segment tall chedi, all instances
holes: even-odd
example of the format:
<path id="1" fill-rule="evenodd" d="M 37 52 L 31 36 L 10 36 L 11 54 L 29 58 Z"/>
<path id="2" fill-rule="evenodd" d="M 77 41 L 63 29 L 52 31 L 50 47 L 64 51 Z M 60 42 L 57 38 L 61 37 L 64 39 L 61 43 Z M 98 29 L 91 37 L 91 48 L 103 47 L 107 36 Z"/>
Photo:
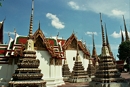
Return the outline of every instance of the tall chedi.
<path id="1" fill-rule="evenodd" d="M 111 56 L 112 56 L 114 64 L 116 61 L 111 50 L 111 47 L 109 43 L 107 31 L 106 24 L 105 25 L 106 37 L 106 45 L 108 48 L 110 55 Z"/>
<path id="2" fill-rule="evenodd" d="M 32 32 L 33 28 L 32 30 L 33 26 L 33 14 L 34 4 L 34 0 L 32 0 L 32 12 L 30 20 L 30 25 L 28 39 L 26 45 L 25 50 L 23 50 L 23 55 L 19 60 L 17 64 L 18 68 L 16 69 L 14 74 L 12 76 L 13 80 L 12 78 L 12 81 L 9 82 L 9 87 L 47 87 L 45 86 L 46 82 L 45 81 L 41 79 L 43 75 L 41 72 L 42 71 L 38 68 L 40 63 L 41 62 L 37 59 L 36 58 L 36 50 L 35 52 L 34 48 L 33 33 Z"/>
<path id="3" fill-rule="evenodd" d="M 99 59 L 97 54 L 95 45 L 94 38 L 94 33 L 92 37 L 93 43 L 93 47 L 92 54 L 92 58 L 94 58 L 95 62 L 94 67 L 95 65 L 95 69 L 98 69 L 98 64 L 99 66 L 98 61 Z"/>
<path id="4" fill-rule="evenodd" d="M 101 26 L 102 32 L 102 47 L 100 60 L 99 65 L 99 69 L 96 71 L 95 76 L 89 84 L 89 87 L 129 87 L 127 83 L 123 81 L 125 81 L 124 79 L 120 77 L 121 74 L 119 72 L 116 68 L 116 66 L 113 62 L 113 60 L 112 56 L 111 56 L 107 46 L 106 45 L 105 39 L 103 26 L 102 24 L 101 13 L 100 15 Z"/>
<path id="5" fill-rule="evenodd" d="M 78 49 L 79 51 L 78 46 L 79 48 L 78 43 L 78 39 L 77 41 L 77 53 L 76 58 L 73 69 L 72 73 L 70 77 L 70 82 L 74 83 L 81 82 L 86 82 L 87 80 L 87 75 L 82 64 L 82 60 L 81 62 L 79 53 Z"/>
<path id="6" fill-rule="evenodd" d="M 62 67 L 62 72 L 63 80 L 66 82 L 70 81 L 69 80 L 69 78 L 71 74 L 69 67 L 67 63 L 67 61 L 68 60 L 64 59 L 64 63 Z"/>
<path id="7" fill-rule="evenodd" d="M 93 44 L 92 57 L 93 58 L 89 58 L 88 68 L 87 69 L 87 73 L 89 77 L 89 81 L 91 81 L 91 78 L 93 78 L 96 70 L 97 69 L 93 66 L 96 65 L 96 62 L 98 66 L 97 60 L 98 62 L 97 58 L 97 54 L 95 45 L 94 40 L 94 33 L 92 37 Z M 92 63 L 92 60 L 95 61 L 95 64 Z"/>

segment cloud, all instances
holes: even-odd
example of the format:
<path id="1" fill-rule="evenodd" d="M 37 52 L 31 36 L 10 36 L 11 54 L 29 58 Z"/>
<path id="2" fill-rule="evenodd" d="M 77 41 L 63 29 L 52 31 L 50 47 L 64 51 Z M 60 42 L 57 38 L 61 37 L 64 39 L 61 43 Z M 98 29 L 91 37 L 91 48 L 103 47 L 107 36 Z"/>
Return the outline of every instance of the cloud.
<path id="1" fill-rule="evenodd" d="M 47 13 L 46 16 L 48 19 L 51 19 L 51 25 L 57 29 L 63 29 L 65 26 L 63 22 L 61 22 L 57 16 L 50 13 Z"/>
<path id="2" fill-rule="evenodd" d="M 71 2 L 68 2 L 68 4 L 72 9 L 77 10 L 85 10 L 87 9 L 83 6 L 85 5 L 80 5 L 73 1 L 69 1 Z"/>
<path id="3" fill-rule="evenodd" d="M 72 9 L 76 10 L 87 11 L 91 11 L 96 13 L 100 13 L 101 12 L 103 14 L 107 15 L 109 17 L 122 18 L 122 15 L 125 15 L 125 18 L 128 19 L 129 19 L 129 0 L 106 0 L 108 1 L 104 0 L 82 0 L 82 2 L 79 0 L 75 0 L 68 2 L 68 4 Z"/>
<path id="4" fill-rule="evenodd" d="M 110 36 L 112 36 L 114 38 L 120 38 L 121 37 L 121 30 L 120 32 L 118 32 L 114 31 Z M 123 35 L 125 39 L 125 31 L 123 31 L 122 30 L 123 34 Z M 130 36 L 130 32 L 128 32 L 129 37 Z"/>
<path id="5" fill-rule="evenodd" d="M 89 32 L 89 31 L 84 34 L 86 35 L 91 36 L 94 35 L 92 34 L 97 35 L 97 32 Z"/>
<path id="6" fill-rule="evenodd" d="M 71 1 L 67 3 L 69 4 L 68 5 L 75 10 L 79 10 L 79 7 L 75 2 Z"/>
<path id="7" fill-rule="evenodd" d="M 120 38 L 121 36 L 121 34 L 116 32 L 115 30 L 110 36 L 112 36 L 114 38 Z"/>
<path id="8" fill-rule="evenodd" d="M 116 16 L 120 15 L 123 15 L 125 13 L 122 11 L 113 9 L 112 11 L 113 15 L 118 15 Z"/>
<path id="9" fill-rule="evenodd" d="M 6 34 L 15 35 L 15 33 L 13 32 L 8 31 L 8 32 L 5 31 L 4 33 Z"/>

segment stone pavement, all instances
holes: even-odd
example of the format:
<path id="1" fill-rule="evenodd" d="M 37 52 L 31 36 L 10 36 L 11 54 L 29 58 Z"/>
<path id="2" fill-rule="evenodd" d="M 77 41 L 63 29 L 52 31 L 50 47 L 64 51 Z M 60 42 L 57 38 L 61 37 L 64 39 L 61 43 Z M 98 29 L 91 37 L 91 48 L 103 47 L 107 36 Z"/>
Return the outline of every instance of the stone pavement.
<path id="1" fill-rule="evenodd" d="M 72 83 L 66 82 L 65 85 L 59 86 L 57 87 L 89 87 L 88 82 L 80 83 Z"/>
<path id="2" fill-rule="evenodd" d="M 121 77 L 122 77 L 126 79 L 130 79 L 130 74 L 128 73 L 121 73 Z"/>
<path id="3" fill-rule="evenodd" d="M 66 82 L 65 85 L 59 86 L 57 87 L 89 87 L 89 83 L 88 82 L 82 83 L 72 83 Z M 130 74 L 128 73 L 121 73 L 121 77 L 126 79 L 127 81 L 127 83 L 128 81 L 130 85 Z"/>

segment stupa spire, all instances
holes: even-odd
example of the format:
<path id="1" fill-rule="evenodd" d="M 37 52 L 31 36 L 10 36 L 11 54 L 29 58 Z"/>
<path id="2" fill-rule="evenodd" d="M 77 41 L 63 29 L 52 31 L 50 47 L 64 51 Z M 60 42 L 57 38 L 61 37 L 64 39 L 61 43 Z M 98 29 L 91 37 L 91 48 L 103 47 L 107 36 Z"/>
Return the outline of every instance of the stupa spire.
<path id="1" fill-rule="evenodd" d="M 124 42 L 124 38 L 121 26 L 120 25 L 121 33 L 122 41 L 120 42 Z"/>
<path id="2" fill-rule="evenodd" d="M 110 45 L 109 43 L 107 31 L 106 24 L 105 25 L 106 37 L 106 44 L 111 55 L 112 56 L 113 56 Z"/>
<path id="3" fill-rule="evenodd" d="M 106 35 L 106 44 L 109 45 L 108 37 L 107 32 L 106 24 L 105 23 L 105 27 Z"/>
<path id="4" fill-rule="evenodd" d="M 100 20 L 101 24 L 102 36 L 102 43 L 103 47 L 102 45 L 102 51 L 101 55 L 104 56 L 109 56 L 110 54 L 110 53 L 107 46 L 106 45 L 105 40 L 104 29 L 102 24 L 101 13 L 100 14 Z"/>
<path id="5" fill-rule="evenodd" d="M 124 27 L 125 31 L 126 41 L 129 40 L 128 32 L 126 27 L 125 18 L 124 20 L 124 15 L 123 15 Z"/>
<path id="6" fill-rule="evenodd" d="M 30 19 L 30 24 L 29 31 L 29 35 L 28 35 L 31 40 L 33 36 L 32 30 L 33 32 L 33 19 L 34 7 L 34 0 L 32 0 L 32 11 Z"/>
<path id="7" fill-rule="evenodd" d="M 79 53 L 78 42 L 78 38 L 77 41 L 77 50 L 76 61 L 80 61 Z"/>
<path id="8" fill-rule="evenodd" d="M 95 48 L 94 36 L 94 34 L 92 35 L 93 43 L 93 48 Z"/>
<path id="9" fill-rule="evenodd" d="M 102 45 L 105 46 L 106 45 L 105 41 L 104 30 L 102 23 L 102 19 L 101 14 L 100 12 L 100 21 L 101 25 L 102 37 Z"/>
<path id="10" fill-rule="evenodd" d="M 93 44 L 92 57 L 95 58 L 97 57 L 96 49 L 94 39 L 94 33 L 92 36 Z"/>

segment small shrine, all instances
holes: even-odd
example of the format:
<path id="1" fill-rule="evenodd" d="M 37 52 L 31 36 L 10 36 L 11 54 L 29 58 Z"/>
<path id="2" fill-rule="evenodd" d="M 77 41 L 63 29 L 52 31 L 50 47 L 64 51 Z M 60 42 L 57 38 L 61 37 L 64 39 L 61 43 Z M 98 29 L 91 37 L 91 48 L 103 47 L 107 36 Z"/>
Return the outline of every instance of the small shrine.
<path id="1" fill-rule="evenodd" d="M 78 51 L 78 43 L 77 45 L 77 52 L 76 59 L 74 65 L 73 70 L 70 77 L 70 82 L 74 83 L 81 82 L 86 82 L 88 78 L 87 75 L 87 73 L 85 71 L 81 61 L 80 58 Z"/>
<path id="2" fill-rule="evenodd" d="M 91 59 L 89 59 L 89 65 L 88 63 L 87 73 L 89 77 L 89 80 L 90 82 L 92 77 L 93 79 L 95 72 L 95 67 L 94 67 Z"/>
<path id="3" fill-rule="evenodd" d="M 63 80 L 66 82 L 70 81 L 69 80 L 70 74 L 71 76 L 70 70 L 68 66 L 67 61 L 68 60 L 64 59 L 64 63 L 62 67 L 62 72 Z"/>

